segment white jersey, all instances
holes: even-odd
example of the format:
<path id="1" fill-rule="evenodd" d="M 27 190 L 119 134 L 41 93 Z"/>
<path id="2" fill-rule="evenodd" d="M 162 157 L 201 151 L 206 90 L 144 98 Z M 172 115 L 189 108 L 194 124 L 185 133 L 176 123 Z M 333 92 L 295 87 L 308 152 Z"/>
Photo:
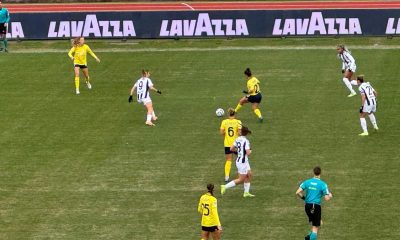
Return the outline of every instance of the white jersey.
<path id="1" fill-rule="evenodd" d="M 137 100 L 138 102 L 142 102 L 150 99 L 149 89 L 154 86 L 153 85 L 152 80 L 146 77 L 141 77 L 143 78 L 138 79 L 134 85 L 135 88 L 136 86 Z"/>
<path id="2" fill-rule="evenodd" d="M 248 157 L 245 151 L 251 149 L 249 140 L 245 137 L 243 136 L 239 136 L 235 141 L 233 145 L 234 146 L 237 148 L 237 157 L 236 162 L 239 163 L 247 163 L 248 161 Z"/>
<path id="3" fill-rule="evenodd" d="M 375 92 L 374 88 L 371 86 L 369 82 L 363 82 L 359 87 L 360 94 L 364 94 L 366 98 L 366 100 L 365 104 L 369 106 L 372 105 L 376 105 L 376 101 L 377 101 L 374 91 Z"/>
<path id="4" fill-rule="evenodd" d="M 344 70 L 349 69 L 353 72 L 355 72 L 356 65 L 355 60 L 351 54 L 350 53 L 350 52 L 344 50 L 341 54 L 338 54 L 338 56 L 342 61 L 342 69 Z"/>

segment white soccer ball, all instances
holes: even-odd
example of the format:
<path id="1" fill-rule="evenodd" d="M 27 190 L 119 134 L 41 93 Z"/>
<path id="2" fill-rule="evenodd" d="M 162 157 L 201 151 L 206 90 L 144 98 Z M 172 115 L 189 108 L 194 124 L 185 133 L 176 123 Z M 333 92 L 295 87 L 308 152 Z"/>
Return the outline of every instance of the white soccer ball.
<path id="1" fill-rule="evenodd" d="M 222 108 L 218 108 L 216 111 L 216 115 L 219 117 L 222 117 L 224 114 L 224 110 Z"/>

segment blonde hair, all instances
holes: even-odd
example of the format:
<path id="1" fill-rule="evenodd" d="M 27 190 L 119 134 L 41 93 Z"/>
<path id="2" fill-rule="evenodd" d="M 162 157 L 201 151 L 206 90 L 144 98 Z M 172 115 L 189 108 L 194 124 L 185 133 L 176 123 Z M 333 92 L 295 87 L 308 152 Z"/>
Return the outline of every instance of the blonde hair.
<path id="1" fill-rule="evenodd" d="M 235 116 L 236 113 L 234 109 L 232 108 L 228 108 L 227 113 L 228 111 L 228 114 L 230 117 Z"/>

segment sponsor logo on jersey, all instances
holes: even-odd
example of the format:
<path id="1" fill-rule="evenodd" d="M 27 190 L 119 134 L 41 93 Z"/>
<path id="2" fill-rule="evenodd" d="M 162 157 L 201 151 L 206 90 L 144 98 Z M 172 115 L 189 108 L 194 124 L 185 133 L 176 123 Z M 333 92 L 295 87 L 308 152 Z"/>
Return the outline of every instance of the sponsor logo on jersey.
<path id="1" fill-rule="evenodd" d="M 160 37 L 187 36 L 189 37 L 194 36 L 241 36 L 241 35 L 245 36 L 249 35 L 247 25 L 245 19 L 211 19 L 208 13 L 199 13 L 197 19 L 185 20 L 162 20 L 160 32 Z"/>
<path id="2" fill-rule="evenodd" d="M 362 34 L 362 31 L 359 19 L 357 18 L 324 18 L 321 12 L 312 12 L 310 18 L 301 18 L 275 19 L 274 24 L 273 31 L 272 35 L 280 35 L 278 36 L 287 35 L 357 35 Z"/>
<path id="3" fill-rule="evenodd" d="M 118 20 L 109 21 L 105 20 L 99 21 L 98 20 L 95 14 L 88 14 L 84 21 L 51 21 L 49 25 L 48 34 L 48 38 L 67 37 L 77 37 L 81 36 L 86 37 L 90 36 L 99 37 L 121 37 L 136 36 L 135 28 L 133 21 L 129 20 L 118 21 Z"/>

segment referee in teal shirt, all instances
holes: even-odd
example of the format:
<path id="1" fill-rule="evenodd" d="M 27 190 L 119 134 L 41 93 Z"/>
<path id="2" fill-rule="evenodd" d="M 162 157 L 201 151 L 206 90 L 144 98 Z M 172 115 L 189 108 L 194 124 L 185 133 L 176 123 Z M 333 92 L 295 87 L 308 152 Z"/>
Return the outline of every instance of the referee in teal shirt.
<path id="1" fill-rule="evenodd" d="M 316 240 L 317 238 L 318 229 L 321 224 L 321 198 L 324 197 L 325 201 L 329 201 L 332 197 L 332 195 L 329 191 L 327 184 L 322 180 L 320 178 L 321 172 L 321 168 L 317 166 L 313 169 L 314 177 L 302 182 L 297 191 L 296 190 L 296 195 L 305 201 L 305 211 L 309 219 L 309 221 L 312 225 L 312 229 L 310 233 L 305 237 L 305 240 Z"/>
<path id="2" fill-rule="evenodd" d="M 0 0 L 0 40 L 3 44 L 3 48 L 1 48 L 1 50 L 4 49 L 5 52 L 8 52 L 8 45 L 6 37 L 8 24 L 10 20 L 10 18 L 8 10 L 2 6 L 2 2 Z"/>

